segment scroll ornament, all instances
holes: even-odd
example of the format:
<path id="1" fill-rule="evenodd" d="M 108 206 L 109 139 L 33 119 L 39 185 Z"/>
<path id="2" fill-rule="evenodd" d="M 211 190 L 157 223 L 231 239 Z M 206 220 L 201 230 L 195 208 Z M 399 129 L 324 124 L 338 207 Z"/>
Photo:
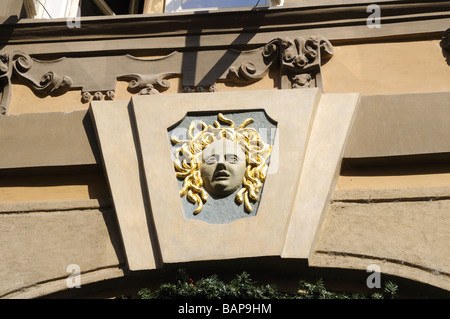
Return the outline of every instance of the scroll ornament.
<path id="1" fill-rule="evenodd" d="M 272 64 L 279 59 L 282 74 L 288 76 L 292 88 L 312 87 L 311 80 L 317 76 L 320 72 L 320 66 L 325 60 L 330 58 L 335 53 L 332 45 L 326 38 L 315 36 L 305 38 L 300 37 L 293 40 L 286 38 L 278 38 L 271 41 L 264 46 L 262 52 L 262 63 L 257 63 L 254 61 L 246 61 L 240 64 L 239 67 L 233 66 L 229 68 L 228 78 L 237 83 L 246 83 L 258 80 L 263 78 Z"/>
<path id="2" fill-rule="evenodd" d="M 138 90 L 140 95 L 147 95 L 156 94 L 160 93 L 158 89 L 164 90 L 170 88 L 170 82 L 166 79 L 167 77 L 177 75 L 173 73 L 162 73 L 158 74 L 129 74 L 121 76 L 117 79 L 122 80 L 129 80 L 128 88 L 130 91 L 134 91 Z"/>
<path id="3" fill-rule="evenodd" d="M 174 52 L 164 57 L 151 60 L 137 58 L 130 55 L 99 57 L 63 57 L 53 60 L 38 60 L 21 51 L 14 51 L 0 55 L 0 114 L 7 114 L 11 96 L 11 79 L 13 75 L 39 94 L 56 96 L 63 94 L 68 90 L 81 89 L 81 101 L 86 104 L 92 100 L 115 99 L 116 80 L 128 81 L 128 91 L 142 95 L 157 94 L 170 87 L 169 77 L 182 77 L 183 92 L 217 92 L 216 82 L 220 80 L 246 85 L 260 80 L 267 74 L 270 67 L 275 63 L 280 64 L 281 88 L 304 88 L 317 86 L 317 80 L 320 74 L 320 65 L 333 54 L 333 47 L 329 41 L 321 37 L 313 37 L 304 38 L 300 37 L 293 40 L 286 38 L 277 38 L 257 49 L 242 51 L 232 49 L 224 50 L 213 50 L 208 53 L 209 58 L 218 61 L 226 54 L 232 62 L 229 66 L 215 67 L 198 74 L 199 70 L 195 69 L 186 71 L 183 62 L 184 53 Z M 101 75 L 96 74 L 96 65 L 106 64 L 114 67 L 106 68 Z M 442 46 L 448 47 L 448 32 Z M 183 76 L 185 72 L 194 72 L 196 76 Z"/>
<path id="4" fill-rule="evenodd" d="M 28 75 L 27 72 L 34 66 L 34 59 L 28 55 L 20 51 L 13 51 L 8 54 L 4 54 L 0 55 L 0 114 L 4 115 L 7 114 L 8 109 L 11 98 L 11 78 L 13 73 L 14 73 L 36 92 L 47 95 L 54 94 L 59 94 L 69 89 L 73 82 L 69 76 L 65 75 L 60 75 L 53 71 L 46 72 L 38 77 L 35 75 Z"/>
<path id="5" fill-rule="evenodd" d="M 285 39 L 280 40 L 280 45 L 282 49 L 281 58 L 281 66 L 285 71 L 291 83 L 292 88 L 312 87 L 311 81 L 320 73 L 320 66 L 324 60 L 332 56 L 334 49 L 329 41 L 321 37 L 314 36 L 306 39 L 302 38 L 296 38 L 295 40 Z"/>
<path id="6" fill-rule="evenodd" d="M 39 78 L 34 75 L 27 75 L 27 72 L 33 67 L 34 61 L 30 56 L 24 53 L 18 53 L 11 55 L 11 61 L 14 72 L 22 79 L 25 79 L 28 83 L 36 92 L 40 92 L 44 94 L 52 94 L 57 92 L 61 90 L 68 90 L 71 86 L 73 82 L 69 76 L 65 75 L 59 75 L 53 71 L 49 71 L 45 73 Z"/>

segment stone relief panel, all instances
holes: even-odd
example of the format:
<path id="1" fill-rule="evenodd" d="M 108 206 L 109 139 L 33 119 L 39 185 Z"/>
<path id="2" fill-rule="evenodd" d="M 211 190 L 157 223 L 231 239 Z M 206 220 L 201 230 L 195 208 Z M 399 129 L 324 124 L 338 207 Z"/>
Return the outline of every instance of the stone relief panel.
<path id="1" fill-rule="evenodd" d="M 259 90 L 190 94 L 158 94 L 151 96 L 133 96 L 130 101 L 93 101 L 90 110 L 100 145 L 104 164 L 128 259 L 133 270 L 154 268 L 167 263 L 244 258 L 263 256 L 279 256 L 283 258 L 308 258 L 325 212 L 339 167 L 344 145 L 359 98 L 358 94 L 323 94 L 316 88 L 297 90 Z"/>
<path id="2" fill-rule="evenodd" d="M 81 103 L 87 103 L 93 100 L 111 100 L 115 99 L 116 83 L 119 80 L 128 82 L 128 90 L 131 94 L 146 95 L 157 94 L 171 87 L 168 79 L 175 77 L 182 78 L 183 92 L 216 92 L 216 82 L 221 81 L 246 85 L 260 80 L 268 73 L 270 66 L 277 65 L 280 69 L 281 89 L 321 87 L 320 65 L 333 54 L 333 47 L 329 41 L 321 37 L 314 36 L 306 38 L 276 38 L 259 48 L 248 50 L 227 49 L 179 52 L 175 51 L 163 57 L 151 59 L 140 58 L 130 55 L 88 56 L 73 56 L 47 60 L 38 59 L 20 51 L 14 51 L 0 55 L 0 114 L 7 115 L 11 97 L 11 80 L 13 76 L 41 96 L 59 96 L 70 90 L 81 90 Z"/>
<path id="3" fill-rule="evenodd" d="M 249 112 L 238 112 L 226 114 L 219 113 L 210 115 L 190 113 L 179 123 L 169 130 L 169 134 L 173 156 L 175 174 L 177 178 L 183 207 L 186 218 L 203 220 L 212 223 L 228 223 L 237 219 L 256 215 L 266 176 L 268 171 L 272 147 L 276 134 L 276 124 L 268 118 L 263 110 Z"/>

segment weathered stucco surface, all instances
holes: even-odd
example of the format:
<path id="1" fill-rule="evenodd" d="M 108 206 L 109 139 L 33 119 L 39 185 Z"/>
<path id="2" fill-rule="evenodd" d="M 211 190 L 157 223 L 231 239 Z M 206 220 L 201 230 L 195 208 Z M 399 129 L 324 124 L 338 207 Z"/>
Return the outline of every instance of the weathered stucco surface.
<path id="1" fill-rule="evenodd" d="M 2 176 L 0 180 L 0 204 L 15 203 L 26 203 L 49 202 L 84 200 L 103 198 L 108 198 L 110 197 L 105 178 L 102 173 L 91 173 L 69 174 L 64 174 L 53 175 L 21 176 Z"/>
<path id="2" fill-rule="evenodd" d="M 430 284 L 448 290 L 450 289 L 450 257 L 449 253 L 450 232 L 449 197 L 450 191 L 449 166 L 445 163 L 430 164 L 371 166 L 344 169 L 341 173 L 314 252 L 310 260 L 310 264 L 319 267 L 333 267 L 366 270 L 371 263 L 379 266 L 381 273 L 390 274 Z"/>
<path id="3" fill-rule="evenodd" d="M 123 262 L 120 243 L 115 222 L 114 210 L 108 209 L 96 209 L 92 208 L 80 209 L 68 209 L 71 205 L 67 202 L 66 210 L 57 211 L 58 207 L 29 205 L 29 212 L 0 212 L 0 238 L 2 242 L 7 244 L 0 245 L 0 254 L 2 258 L 0 264 L 0 297 L 7 298 L 37 297 L 61 289 L 67 288 L 66 279 L 73 273 L 66 268 L 73 263 L 79 265 L 81 272 L 87 274 L 85 285 L 89 282 L 90 274 L 94 277 L 96 272 L 100 271 L 99 279 L 107 278 L 113 274 L 117 275 L 121 273 L 119 266 Z"/>
<path id="4" fill-rule="evenodd" d="M 440 92 L 450 91 L 450 70 L 448 62 L 442 52 L 439 40 L 426 41 L 394 42 L 348 45 L 344 46 L 335 46 L 335 52 L 333 58 L 322 67 L 325 92 L 333 92 L 337 93 L 348 92 L 358 92 L 364 95 L 395 94 Z"/>
<path id="5" fill-rule="evenodd" d="M 349 202 L 344 202 L 342 198 L 332 203 L 329 209 L 314 252 L 310 260 L 310 265 L 317 267 L 333 267 L 366 270 L 371 263 L 379 266 L 381 273 L 390 274 L 431 284 L 444 289 L 450 289 L 450 257 L 449 252 L 450 226 L 450 199 L 431 199 L 427 198 L 404 201 L 400 198 L 376 202 L 376 191 L 366 191 L 364 196 L 360 196 L 359 200 L 353 199 Z"/>

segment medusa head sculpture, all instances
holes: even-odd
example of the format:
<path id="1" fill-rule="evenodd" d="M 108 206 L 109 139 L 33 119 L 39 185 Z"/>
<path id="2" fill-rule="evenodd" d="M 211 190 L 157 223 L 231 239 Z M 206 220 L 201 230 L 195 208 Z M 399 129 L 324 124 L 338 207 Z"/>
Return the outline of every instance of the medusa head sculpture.
<path id="1" fill-rule="evenodd" d="M 225 197 L 234 193 L 242 187 L 236 194 L 236 199 L 239 204 L 243 203 L 247 212 L 252 212 L 251 200 L 255 201 L 259 199 L 259 195 L 266 177 L 268 168 L 268 160 L 273 147 L 262 141 L 259 133 L 253 128 L 246 127 L 254 121 L 251 117 L 246 119 L 237 128 L 233 121 L 219 113 L 217 119 L 212 125 L 208 125 L 201 121 L 197 122 L 193 121 L 189 125 L 187 133 L 188 140 L 179 140 L 173 135 L 170 140 L 177 146 L 174 152 L 174 167 L 178 178 L 183 179 L 183 184 L 180 191 L 180 197 L 187 196 L 187 200 L 197 205 L 193 213 L 197 214 L 201 212 L 204 204 L 208 199 L 208 195 L 215 197 Z M 222 127 L 221 122 L 228 125 Z M 195 132 L 196 127 L 202 128 Z"/>

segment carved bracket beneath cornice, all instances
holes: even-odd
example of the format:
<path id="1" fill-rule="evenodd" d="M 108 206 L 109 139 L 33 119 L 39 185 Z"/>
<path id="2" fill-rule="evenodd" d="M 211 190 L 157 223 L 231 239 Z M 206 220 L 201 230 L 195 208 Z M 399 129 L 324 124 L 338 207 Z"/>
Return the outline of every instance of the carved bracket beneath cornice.
<path id="1" fill-rule="evenodd" d="M 251 61 L 246 61 L 237 68 L 233 66 L 229 68 L 228 78 L 235 82 L 242 83 L 249 82 L 260 79 L 265 75 L 268 69 L 272 64 L 276 60 L 280 61 L 281 73 L 281 89 L 315 87 L 320 86 L 320 66 L 324 60 L 330 58 L 334 52 L 332 45 L 329 41 L 321 37 L 311 37 L 306 39 L 302 38 L 297 38 L 293 40 L 277 38 L 265 45 L 261 53 L 265 66 L 258 65 Z"/>
<path id="2" fill-rule="evenodd" d="M 281 55 L 282 77 L 282 87 L 287 88 L 290 84 L 291 88 L 314 87 L 321 87 L 320 71 L 320 67 L 324 60 L 328 59 L 334 54 L 334 49 L 329 41 L 321 37 L 311 37 L 306 39 L 302 38 L 296 38 L 295 40 L 285 39 L 280 40 L 282 49 Z"/>
<path id="3" fill-rule="evenodd" d="M 127 81 L 129 93 L 137 93 L 142 95 L 157 94 L 170 87 L 169 77 L 181 77 L 184 92 L 217 92 L 216 83 L 220 81 L 236 83 L 243 85 L 250 84 L 263 78 L 274 63 L 280 66 L 281 89 L 309 87 L 320 87 L 320 67 L 324 60 L 333 54 L 333 47 L 329 41 L 320 37 L 311 37 L 307 38 L 284 39 L 278 38 L 257 49 L 242 51 L 232 49 L 178 52 L 174 52 L 164 57 L 155 59 L 143 59 L 128 55 L 81 57 L 64 57 L 53 60 L 38 60 L 23 52 L 15 51 L 0 56 L 0 114 L 7 114 L 11 97 L 11 79 L 13 75 L 39 95 L 59 96 L 70 90 L 81 90 L 81 102 L 86 103 L 92 100 L 115 99 L 116 80 Z"/>

